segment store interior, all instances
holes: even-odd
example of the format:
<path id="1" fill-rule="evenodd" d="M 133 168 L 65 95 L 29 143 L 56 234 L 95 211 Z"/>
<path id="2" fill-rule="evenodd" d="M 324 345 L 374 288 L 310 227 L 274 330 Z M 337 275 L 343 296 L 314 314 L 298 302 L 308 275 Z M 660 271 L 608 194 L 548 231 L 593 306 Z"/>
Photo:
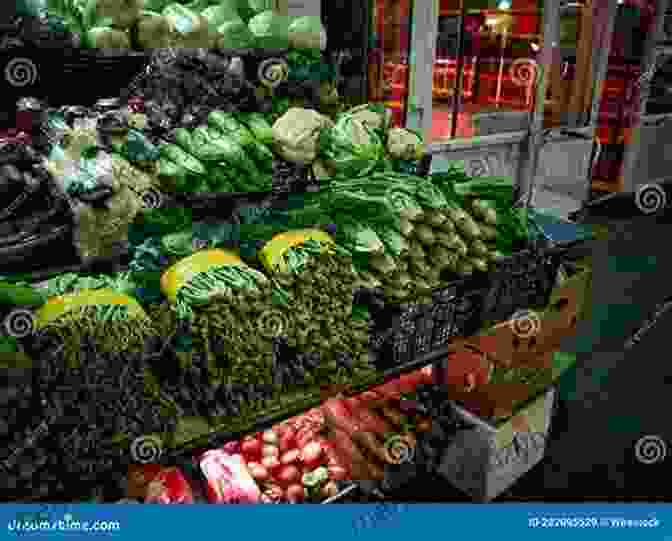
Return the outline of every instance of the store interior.
<path id="1" fill-rule="evenodd" d="M 587 200 L 599 194 L 625 192 L 623 174 L 599 176 L 612 148 L 645 131 L 641 117 L 665 114 L 665 64 L 648 79 L 639 75 L 653 47 L 644 39 L 665 17 L 649 6 L 620 3 L 608 11 L 591 3 L 478 2 L 377 0 L 364 9 L 324 1 L 317 12 L 280 1 L 172 2 L 148 0 L 132 6 L 93 1 L 86 12 L 68 1 L 26 6 L 2 25 L 3 131 L 0 135 L 0 362 L 12 375 L 0 390 L 0 479 L 4 501 L 174 504 L 440 502 L 655 498 L 662 465 L 642 461 L 634 450 L 644 414 L 668 382 L 657 364 L 643 381 L 619 360 L 619 345 L 598 341 L 622 333 L 602 313 L 616 301 L 606 284 L 628 294 L 626 279 L 608 265 L 620 256 L 606 248 L 616 235 L 586 219 Z M 596 446 L 596 430 L 624 408 L 627 382 L 642 381 L 652 397 L 627 410 L 632 422 Z M 425 25 L 435 29 L 434 63 L 425 80 L 416 66 Z M 631 105 L 653 80 L 645 116 Z M 552 53 L 561 58 L 543 79 L 538 74 Z M 643 236 L 658 208 L 641 210 Z M 594 42 L 612 47 L 600 65 Z M 642 156 L 631 155 L 618 166 L 625 172 Z M 353 29 L 344 35 L 338 23 L 346 13 Z M 602 27 L 607 12 L 614 39 Z M 422 8 L 439 15 L 431 22 Z M 608 384 L 595 375 L 610 372 Z"/>

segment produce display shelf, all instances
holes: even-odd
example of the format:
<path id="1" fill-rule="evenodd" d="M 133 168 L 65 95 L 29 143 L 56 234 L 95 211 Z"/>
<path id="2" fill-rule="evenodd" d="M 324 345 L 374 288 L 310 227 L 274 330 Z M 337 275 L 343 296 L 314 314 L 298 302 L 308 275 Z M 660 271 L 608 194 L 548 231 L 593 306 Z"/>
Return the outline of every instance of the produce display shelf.
<path id="1" fill-rule="evenodd" d="M 239 439 L 247 434 L 254 433 L 268 429 L 286 420 L 318 406 L 331 396 L 342 394 L 350 396 L 362 393 L 368 389 L 384 383 L 402 374 L 410 372 L 426 366 L 447 355 L 450 348 L 446 347 L 422 356 L 400 366 L 383 371 L 380 375 L 367 381 L 354 383 L 346 388 L 326 390 L 318 389 L 302 400 L 284 407 L 279 406 L 274 413 L 263 413 L 253 422 L 241 423 L 237 426 L 228 425 L 221 428 L 213 428 L 209 433 L 180 444 L 167 451 L 164 456 L 164 460 L 172 461 L 188 454 L 197 449 L 214 447 L 225 442 Z"/>

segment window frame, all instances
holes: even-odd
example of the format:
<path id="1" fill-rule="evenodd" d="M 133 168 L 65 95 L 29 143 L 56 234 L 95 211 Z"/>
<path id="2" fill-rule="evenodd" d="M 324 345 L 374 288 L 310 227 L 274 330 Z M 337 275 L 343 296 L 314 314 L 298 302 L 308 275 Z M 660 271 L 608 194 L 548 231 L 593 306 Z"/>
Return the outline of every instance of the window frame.
<path id="1" fill-rule="evenodd" d="M 413 122 L 410 127 L 421 127 L 426 136 L 431 135 L 431 122 L 433 114 L 432 78 L 436 55 L 436 41 L 438 33 L 439 0 L 414 0 L 411 36 L 411 58 L 415 60 L 409 80 L 409 105 L 413 104 L 416 114 L 422 118 L 421 122 Z M 560 0 L 546 0 L 543 11 L 542 28 L 542 44 L 539 61 L 541 72 L 536 90 L 535 108 L 531 113 L 527 129 L 514 132 L 504 132 L 522 137 L 534 128 L 543 130 L 544 101 L 548 80 L 545 74 L 549 73 L 554 58 L 559 52 L 559 47 L 552 44 L 559 44 L 560 30 L 559 24 L 561 8 Z M 593 54 L 592 63 L 594 75 L 592 79 L 593 89 L 587 122 L 579 126 L 570 122 L 549 130 L 556 131 L 577 130 L 586 134 L 596 122 L 599 105 L 600 92 L 606 73 L 608 54 Z M 501 142 L 501 133 L 461 138 L 429 143 L 434 148 L 456 146 L 455 141 L 462 140 L 478 141 L 478 146 L 482 145 L 491 138 L 494 144 Z M 606 41 L 610 44 L 615 17 L 617 0 L 596 0 L 594 4 L 609 2 L 611 9 L 607 10 L 607 26 L 599 37 L 602 44 Z M 455 85 L 456 107 L 460 106 L 462 99 L 462 71 L 460 67 L 463 56 L 458 49 L 458 75 Z M 468 10 L 463 8 L 458 29 L 463 33 L 464 17 Z M 460 142 L 458 146 L 465 146 Z"/>

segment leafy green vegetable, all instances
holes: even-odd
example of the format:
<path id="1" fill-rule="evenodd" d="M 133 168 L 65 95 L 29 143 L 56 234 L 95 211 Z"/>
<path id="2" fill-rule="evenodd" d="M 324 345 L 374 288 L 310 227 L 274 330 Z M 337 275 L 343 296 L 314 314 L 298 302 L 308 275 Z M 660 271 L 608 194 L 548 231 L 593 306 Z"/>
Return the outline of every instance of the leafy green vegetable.
<path id="1" fill-rule="evenodd" d="M 296 49 L 305 49 L 322 50 L 326 48 L 326 31 L 323 27 L 319 16 L 301 16 L 292 21 L 289 27 L 289 42 L 290 46 Z"/>
<path id="2" fill-rule="evenodd" d="M 273 130 L 271 124 L 268 123 L 262 114 L 258 113 L 240 113 L 238 116 L 238 120 L 242 122 L 250 129 L 257 140 L 265 145 L 273 145 Z"/>
<path id="3" fill-rule="evenodd" d="M 337 227 L 337 231 L 335 237 L 336 241 L 356 255 L 382 254 L 386 248 L 374 230 L 351 218 L 346 216 L 337 216 L 335 219 Z"/>
<path id="4" fill-rule="evenodd" d="M 249 28 L 242 19 L 234 19 L 223 22 L 218 26 L 216 31 L 217 37 L 214 45 L 220 50 L 237 49 L 246 49 L 255 47 L 256 40 Z"/>
<path id="5" fill-rule="evenodd" d="M 374 130 L 368 128 L 364 123 L 351 115 L 346 114 L 341 116 L 333 127 L 323 131 L 320 137 L 320 154 L 331 167 L 337 175 L 345 177 L 362 177 L 373 171 L 384 155 L 384 148 L 381 140 Z"/>
<path id="6" fill-rule="evenodd" d="M 250 20 L 248 25 L 250 30 L 255 37 L 260 48 L 277 49 L 284 49 L 288 48 L 289 40 L 289 18 L 271 10 L 257 14 Z"/>
<path id="7" fill-rule="evenodd" d="M 206 171 L 205 167 L 194 157 L 186 152 L 176 145 L 168 143 L 164 143 L 159 146 L 159 151 L 161 156 L 171 161 L 192 173 L 198 175 L 204 175 Z"/>

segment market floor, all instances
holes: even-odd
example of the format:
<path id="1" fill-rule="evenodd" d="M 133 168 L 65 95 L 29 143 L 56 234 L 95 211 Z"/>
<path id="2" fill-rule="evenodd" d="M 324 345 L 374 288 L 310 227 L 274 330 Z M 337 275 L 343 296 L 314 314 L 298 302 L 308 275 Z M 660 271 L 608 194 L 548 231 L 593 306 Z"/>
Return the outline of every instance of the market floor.
<path id="1" fill-rule="evenodd" d="M 563 405 L 552 431 L 545 459 L 500 497 L 499 501 L 672 500 L 670 481 L 672 470 L 672 366 L 669 356 L 669 339 L 672 328 L 672 310 L 665 311 L 642 336 L 640 343 L 630 348 L 625 346 L 626 341 L 672 298 L 672 252 L 662 240 L 672 235 L 672 220 L 668 217 L 662 220 L 645 219 L 612 225 L 607 239 L 597 243 L 593 251 L 592 318 L 579 323 L 577 335 L 562 346 L 564 350 L 577 352 L 577 366 L 562 377 L 558 389 Z M 425 476 L 403 491 L 406 501 L 469 501 L 446 483 L 431 476 Z M 663 459 L 648 465 L 637 458 L 637 441 L 646 436 L 660 438 L 666 447 Z"/>

